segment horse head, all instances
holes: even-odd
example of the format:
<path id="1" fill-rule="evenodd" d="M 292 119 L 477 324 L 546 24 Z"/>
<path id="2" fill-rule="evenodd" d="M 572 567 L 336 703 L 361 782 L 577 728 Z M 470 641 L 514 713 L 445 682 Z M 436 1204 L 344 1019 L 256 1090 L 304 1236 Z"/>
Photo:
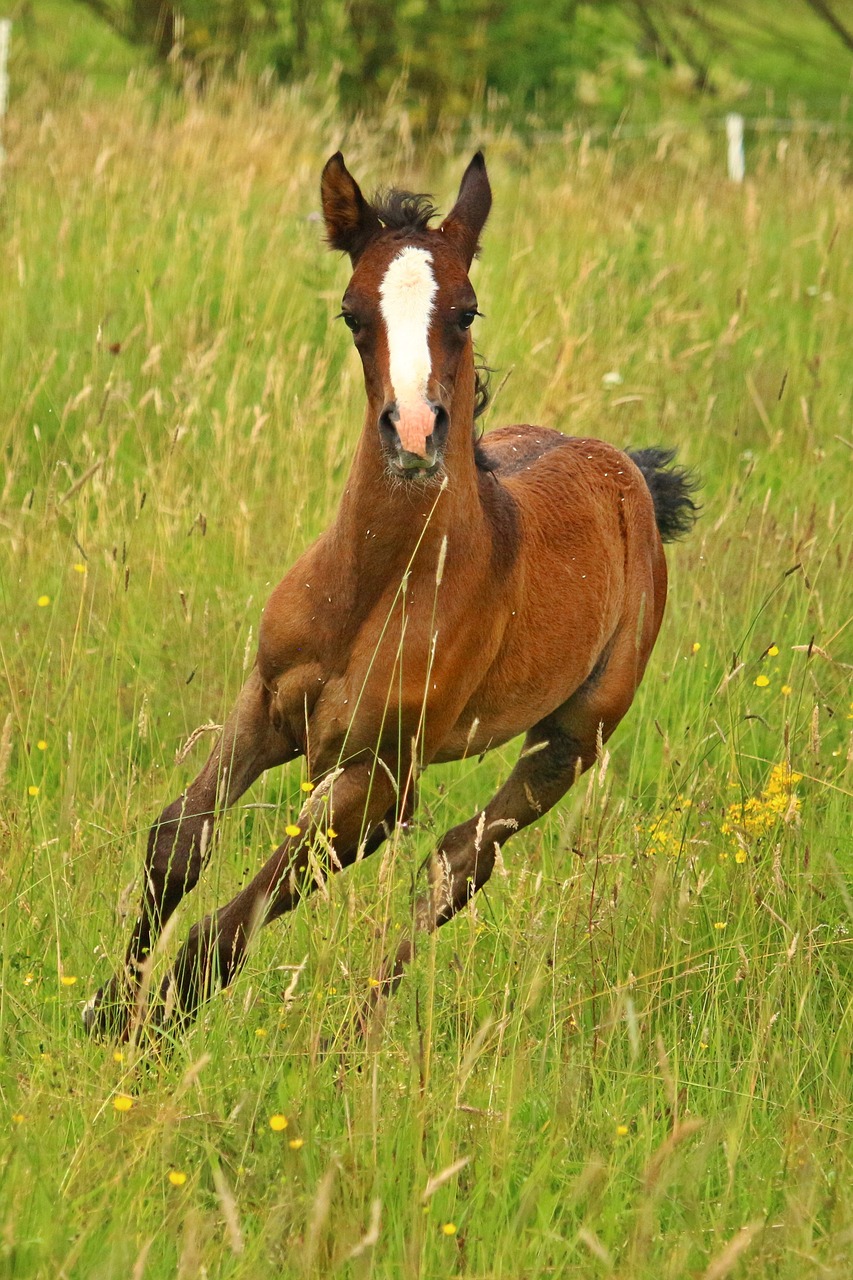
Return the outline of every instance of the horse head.
<path id="1" fill-rule="evenodd" d="M 475 377 L 471 327 L 478 313 L 477 298 L 468 275 L 491 204 L 491 192 L 482 153 L 476 153 L 463 176 L 457 200 L 448 216 L 436 228 L 429 225 L 435 210 L 428 198 L 397 190 L 368 203 L 338 152 L 327 163 L 322 174 L 321 195 L 329 245 L 350 255 L 354 271 L 343 297 L 341 316 L 351 332 L 363 366 L 368 402 L 368 419 L 376 423 L 378 444 L 390 474 L 400 478 L 440 476 L 453 430 L 471 437 L 475 403 Z"/>

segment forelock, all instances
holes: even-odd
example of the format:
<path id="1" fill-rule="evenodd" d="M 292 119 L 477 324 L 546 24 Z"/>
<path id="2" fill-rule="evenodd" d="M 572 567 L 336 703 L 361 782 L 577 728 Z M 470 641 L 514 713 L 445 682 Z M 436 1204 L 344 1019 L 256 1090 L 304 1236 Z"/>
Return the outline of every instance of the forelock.
<path id="1" fill-rule="evenodd" d="M 438 212 L 429 194 L 411 192 L 395 188 L 375 194 L 372 204 L 374 211 L 386 229 L 396 231 L 424 232 L 429 229 L 429 222 Z"/>

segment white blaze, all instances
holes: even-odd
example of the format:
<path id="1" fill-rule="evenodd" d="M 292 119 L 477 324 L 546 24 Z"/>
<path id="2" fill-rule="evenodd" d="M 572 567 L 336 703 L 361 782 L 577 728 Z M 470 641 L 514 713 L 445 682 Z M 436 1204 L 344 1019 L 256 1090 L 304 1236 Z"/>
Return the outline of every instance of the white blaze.
<path id="1" fill-rule="evenodd" d="M 403 249 L 390 263 L 380 287 L 381 311 L 386 328 L 390 361 L 389 376 L 401 415 L 408 409 L 417 409 L 424 404 L 431 367 L 428 339 L 429 327 L 437 285 L 432 268 L 432 255 L 424 249 L 410 246 Z"/>

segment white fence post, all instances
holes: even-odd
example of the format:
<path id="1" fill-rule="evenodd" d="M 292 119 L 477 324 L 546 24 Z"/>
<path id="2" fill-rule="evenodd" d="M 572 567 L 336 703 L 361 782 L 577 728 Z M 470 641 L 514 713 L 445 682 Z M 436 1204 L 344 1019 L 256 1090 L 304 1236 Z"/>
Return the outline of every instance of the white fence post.
<path id="1" fill-rule="evenodd" d="M 728 168 L 728 175 L 731 180 L 738 183 L 743 182 L 745 173 L 745 162 L 743 138 L 744 134 L 744 118 L 738 113 L 729 113 L 726 117 L 726 132 L 728 144 L 727 162 Z"/>
<path id="2" fill-rule="evenodd" d="M 9 85 L 7 69 L 8 56 L 10 43 L 12 23 L 10 19 L 0 19 L 0 118 L 4 117 L 8 104 L 8 91 Z"/>
<path id="3" fill-rule="evenodd" d="M 0 19 L 0 131 L 2 130 L 2 121 L 7 109 L 8 101 L 9 82 L 7 67 L 12 23 L 10 19 Z M 2 133 L 0 132 L 0 167 L 4 163 L 5 153 L 2 143 Z"/>

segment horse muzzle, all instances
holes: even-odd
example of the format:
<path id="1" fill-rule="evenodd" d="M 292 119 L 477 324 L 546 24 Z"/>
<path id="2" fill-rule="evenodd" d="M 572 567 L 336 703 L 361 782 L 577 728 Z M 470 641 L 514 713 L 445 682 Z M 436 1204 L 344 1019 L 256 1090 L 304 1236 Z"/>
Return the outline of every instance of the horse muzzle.
<path id="1" fill-rule="evenodd" d="M 401 406 L 395 401 L 387 404 L 378 418 L 380 436 L 392 470 L 402 476 L 432 474 L 440 464 L 449 429 L 449 413 L 440 403 L 423 401 L 414 406 Z"/>

